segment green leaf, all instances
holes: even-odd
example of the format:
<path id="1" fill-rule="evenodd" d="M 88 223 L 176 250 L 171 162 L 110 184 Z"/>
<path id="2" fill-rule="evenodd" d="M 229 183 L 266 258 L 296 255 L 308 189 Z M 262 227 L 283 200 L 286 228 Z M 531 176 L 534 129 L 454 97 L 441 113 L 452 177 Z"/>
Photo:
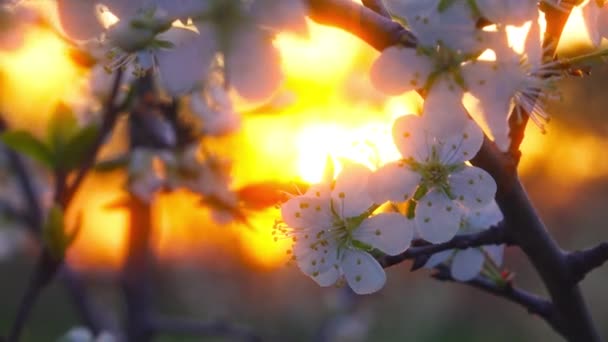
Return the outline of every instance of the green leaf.
<path id="1" fill-rule="evenodd" d="M 65 254 L 67 242 L 64 229 L 64 214 L 62 208 L 58 205 L 54 205 L 49 211 L 43 228 L 42 237 L 51 255 L 58 260 L 62 260 Z"/>
<path id="2" fill-rule="evenodd" d="M 455 1 L 456 0 L 440 0 L 440 1 L 437 8 L 439 13 L 443 12 L 449 8 Z"/>
<path id="3" fill-rule="evenodd" d="M 0 134 L 0 140 L 12 149 L 29 157 L 39 162 L 49 168 L 54 168 L 55 163 L 53 154 L 49 147 L 42 142 L 30 133 L 26 131 L 10 131 Z"/>
<path id="4" fill-rule="evenodd" d="M 120 155 L 110 159 L 100 161 L 94 166 L 94 170 L 98 172 L 112 172 L 127 167 L 129 160 L 129 155 Z"/>
<path id="5" fill-rule="evenodd" d="M 79 128 L 78 122 L 73 112 L 69 107 L 62 103 L 59 103 L 55 109 L 47 129 L 47 142 L 51 149 L 57 155 L 62 154 L 67 141 L 78 132 Z"/>
<path id="6" fill-rule="evenodd" d="M 65 143 L 61 151 L 57 151 L 58 161 L 57 167 L 65 171 L 71 170 L 79 166 L 85 157 L 92 152 L 91 150 L 99 134 L 99 126 L 92 124 L 82 128 L 67 141 Z"/>

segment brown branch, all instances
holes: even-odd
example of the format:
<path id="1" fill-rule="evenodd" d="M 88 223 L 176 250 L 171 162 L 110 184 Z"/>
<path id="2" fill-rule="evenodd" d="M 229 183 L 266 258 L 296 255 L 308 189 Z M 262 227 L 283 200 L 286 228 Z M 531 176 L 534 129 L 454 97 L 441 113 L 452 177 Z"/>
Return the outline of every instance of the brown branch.
<path id="1" fill-rule="evenodd" d="M 377 13 L 350 0 L 309 0 L 309 16 L 315 21 L 319 23 L 340 28 L 357 36 L 379 51 L 397 43 L 401 43 L 407 46 L 414 47 L 416 39 L 410 32 L 406 30 L 399 24 Z"/>
<path id="2" fill-rule="evenodd" d="M 499 285 L 487 278 L 482 276 L 478 276 L 471 280 L 466 282 L 460 282 L 452 277 L 449 268 L 445 266 L 438 266 L 432 277 L 440 281 L 455 282 L 470 286 L 485 292 L 502 298 L 521 306 L 531 314 L 539 316 L 543 319 L 554 329 L 562 334 L 562 323 L 559 322 L 557 313 L 553 304 L 549 301 L 536 295 L 517 288 L 510 283 Z"/>
<path id="3" fill-rule="evenodd" d="M 502 244 L 509 244 L 509 240 L 506 235 L 506 230 L 503 225 L 499 225 L 478 233 L 462 235 L 458 235 L 448 242 L 437 244 L 429 244 L 422 246 L 411 247 L 404 252 L 395 256 L 384 256 L 379 261 L 381 265 L 385 268 L 398 264 L 406 260 L 415 259 L 421 257 L 428 257 L 432 255 L 446 250 L 457 249 L 465 249 L 471 247 L 477 247 L 485 245 Z"/>
<path id="4" fill-rule="evenodd" d="M 86 158 L 82 163 L 73 181 L 64 190 L 59 196 L 59 203 L 63 204 L 64 208 L 68 208 L 66 204 L 70 202 L 90 169 L 94 166 L 98 153 L 106 139 L 114 129 L 120 110 L 115 103 L 119 92 L 123 74 L 124 72 L 122 68 L 118 68 L 116 72 L 112 86 L 111 92 L 104 105 L 104 111 L 100 131 L 93 144 L 90 149 L 90 153 L 88 153 Z"/>
<path id="5" fill-rule="evenodd" d="M 608 242 L 603 242 L 596 246 L 586 250 L 573 252 L 567 255 L 567 261 L 570 267 L 574 281 L 578 283 L 584 279 L 587 274 L 597 268 L 601 267 L 608 259 Z"/>

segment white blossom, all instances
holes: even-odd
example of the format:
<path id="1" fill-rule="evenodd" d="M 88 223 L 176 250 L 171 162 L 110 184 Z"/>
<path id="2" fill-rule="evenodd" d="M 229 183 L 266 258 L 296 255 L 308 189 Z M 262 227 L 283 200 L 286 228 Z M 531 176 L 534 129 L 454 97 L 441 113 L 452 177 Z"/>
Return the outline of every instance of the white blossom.
<path id="1" fill-rule="evenodd" d="M 382 213 L 370 217 L 371 213 L 376 207 L 368 194 L 367 185 L 364 181 L 372 172 L 361 164 L 348 164 L 337 177 L 333 186 L 326 182 L 312 187 L 304 194 L 292 198 L 282 205 L 281 210 L 284 225 L 278 225 L 279 232 L 293 239 L 293 255 L 300 269 L 321 286 L 329 286 L 334 284 L 343 276 L 350 287 L 358 294 L 367 294 L 375 292 L 382 288 L 386 280 L 386 276 L 382 267 L 370 253 L 373 247 L 389 255 L 395 255 L 404 251 L 409 247 L 413 234 L 411 223 L 401 215 L 396 213 Z"/>
<path id="2" fill-rule="evenodd" d="M 471 280 L 480 274 L 486 261 L 490 262 L 496 267 L 502 265 L 504 245 L 488 245 L 480 247 L 472 247 L 460 250 L 449 250 L 434 254 L 429 259 L 425 265 L 426 268 L 433 268 L 442 263 L 449 263 L 452 277 L 457 280 L 465 282 Z M 483 208 L 469 212 L 463 216 L 460 229 L 458 234 L 470 234 L 477 233 L 490 228 L 500 222 L 503 218 L 502 214 L 496 203 L 493 200 L 490 204 Z"/>
<path id="3" fill-rule="evenodd" d="M 585 25 L 588 33 L 593 45 L 597 47 L 601 42 L 602 38 L 608 38 L 608 8 L 604 0 L 589 0 L 581 6 Z"/>
<path id="4" fill-rule="evenodd" d="M 415 212 L 410 217 L 415 223 L 419 236 L 432 243 L 438 243 L 448 241 L 457 233 L 463 211 L 476 209 L 484 206 L 493 200 L 496 190 L 496 184 L 490 175 L 483 170 L 465 163 L 476 155 L 483 141 L 483 134 L 475 122 L 459 115 L 441 115 L 437 112 L 429 112 L 420 117 L 411 115 L 398 118 L 393 127 L 393 139 L 403 158 L 399 161 L 386 164 L 374 173 L 370 178 L 370 191 L 375 203 L 382 203 L 386 201 L 401 202 L 410 200 L 410 206 L 415 206 Z M 451 126 L 440 126 L 438 130 L 434 123 L 442 121 L 444 117 L 451 121 Z M 451 119 L 461 117 L 460 123 Z"/>

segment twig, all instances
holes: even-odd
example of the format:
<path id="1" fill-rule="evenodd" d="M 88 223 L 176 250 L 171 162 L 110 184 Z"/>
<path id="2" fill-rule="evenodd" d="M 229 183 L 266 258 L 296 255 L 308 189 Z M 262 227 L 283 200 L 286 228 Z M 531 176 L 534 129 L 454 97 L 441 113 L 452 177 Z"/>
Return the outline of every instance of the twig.
<path id="1" fill-rule="evenodd" d="M 578 283 L 583 280 L 588 273 L 604 264 L 608 259 L 608 242 L 603 242 L 596 246 L 586 250 L 573 252 L 567 255 L 567 261 L 570 267 L 574 281 Z"/>
<path id="2" fill-rule="evenodd" d="M 191 319 L 167 317 L 155 317 L 150 322 L 150 330 L 156 335 L 169 334 L 177 336 L 216 337 L 228 337 L 235 340 L 247 341 L 252 342 L 262 341 L 262 338 L 253 333 L 250 329 L 221 321 L 209 322 L 202 322 Z"/>
<path id="3" fill-rule="evenodd" d="M 503 225 L 499 225 L 478 233 L 462 235 L 458 235 L 448 242 L 437 244 L 429 244 L 424 246 L 412 247 L 400 254 L 395 256 L 385 256 L 380 260 L 380 264 L 385 268 L 398 264 L 409 259 L 414 259 L 422 256 L 426 257 L 442 251 L 454 249 L 465 249 L 471 247 L 477 247 L 485 245 L 510 243 L 506 236 L 506 230 Z"/>
<path id="4" fill-rule="evenodd" d="M 318 23 L 341 28 L 357 36 L 379 51 L 397 43 L 401 43 L 405 46 L 415 47 L 416 38 L 412 34 L 397 23 L 373 11 L 350 0 L 309 0 L 309 16 Z"/>
<path id="5" fill-rule="evenodd" d="M 517 288 L 510 283 L 501 286 L 487 278 L 479 276 L 467 282 L 460 282 L 451 276 L 449 268 L 443 265 L 436 267 L 437 272 L 431 276 L 437 280 L 444 281 L 455 282 L 474 287 L 487 293 L 500 297 L 524 307 L 529 313 L 537 315 L 546 321 L 552 328 L 561 333 L 562 325 L 559 320 L 556 310 L 551 302 L 536 295 Z"/>
<path id="6" fill-rule="evenodd" d="M 8 342 L 18 342 L 25 325 L 38 298 L 42 291 L 52 280 L 61 264 L 61 262 L 52 257 L 45 249 L 39 260 L 31 279 L 28 284 L 20 303 L 16 317 L 11 327 L 8 337 Z"/>
<path id="7" fill-rule="evenodd" d="M 74 179 L 61 196 L 60 203 L 65 204 L 70 203 L 72 199 L 89 170 L 93 167 L 99 151 L 105 140 L 112 131 L 118 118 L 119 110 L 115 102 L 120 88 L 124 71 L 120 68 L 118 68 L 115 75 L 110 95 L 107 99 L 104 107 L 103 120 L 101 124 L 100 131 L 93 144 L 86 158 L 82 163 Z"/>

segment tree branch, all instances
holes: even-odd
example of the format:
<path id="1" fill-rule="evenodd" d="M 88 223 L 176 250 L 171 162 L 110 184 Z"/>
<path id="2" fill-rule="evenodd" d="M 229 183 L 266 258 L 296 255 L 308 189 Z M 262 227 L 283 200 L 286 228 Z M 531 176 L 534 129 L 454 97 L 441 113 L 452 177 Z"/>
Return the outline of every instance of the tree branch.
<path id="1" fill-rule="evenodd" d="M 586 250 L 573 252 L 567 255 L 567 261 L 571 269 L 573 280 L 578 283 L 583 280 L 588 273 L 604 264 L 608 259 L 608 242 L 603 242 L 592 248 Z"/>
<path id="2" fill-rule="evenodd" d="M 309 16 L 315 21 L 321 24 L 332 26 L 340 28 L 357 36 L 379 51 L 400 42 L 406 46 L 415 47 L 416 38 L 399 24 L 373 11 L 350 0 L 309 0 Z"/>
<path id="3" fill-rule="evenodd" d="M 428 257 L 436 253 L 453 249 L 465 249 L 471 247 L 477 247 L 485 245 L 500 244 L 509 244 L 510 242 L 506 235 L 506 230 L 502 224 L 477 233 L 462 235 L 458 235 L 448 242 L 437 244 L 428 244 L 423 246 L 413 247 L 398 255 L 394 256 L 385 256 L 379 260 L 380 264 L 385 268 L 398 264 L 406 260 L 422 257 Z"/>
<path id="4" fill-rule="evenodd" d="M 256 335 L 251 331 L 244 327 L 233 325 L 229 323 L 221 321 L 209 322 L 202 322 L 190 319 L 163 317 L 156 317 L 150 320 L 149 329 L 154 334 L 169 334 L 177 336 L 216 337 L 226 337 L 232 340 L 236 340 L 253 342 L 262 341 L 262 338 Z"/>
<path id="5" fill-rule="evenodd" d="M 538 296 L 517 288 L 510 283 L 503 286 L 499 286 L 494 282 L 487 278 L 479 276 L 468 282 L 460 282 L 452 277 L 449 268 L 445 266 L 438 266 L 432 277 L 441 281 L 456 282 L 476 288 L 484 292 L 500 297 L 517 304 L 523 307 L 530 313 L 538 316 L 545 320 L 551 327 L 562 334 L 562 323 L 558 321 L 558 316 L 554 307 L 551 302 Z"/>

